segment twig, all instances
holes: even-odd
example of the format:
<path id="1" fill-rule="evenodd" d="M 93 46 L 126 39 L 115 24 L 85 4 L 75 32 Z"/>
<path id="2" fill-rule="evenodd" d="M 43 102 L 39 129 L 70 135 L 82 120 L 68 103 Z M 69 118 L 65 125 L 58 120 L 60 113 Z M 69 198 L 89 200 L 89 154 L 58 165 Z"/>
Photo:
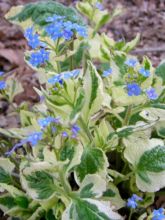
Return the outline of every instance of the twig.
<path id="1" fill-rule="evenodd" d="M 165 47 L 154 47 L 156 48 L 152 47 L 151 48 L 147 48 L 137 49 L 132 51 L 133 54 L 146 53 L 162 52 L 165 52 Z"/>

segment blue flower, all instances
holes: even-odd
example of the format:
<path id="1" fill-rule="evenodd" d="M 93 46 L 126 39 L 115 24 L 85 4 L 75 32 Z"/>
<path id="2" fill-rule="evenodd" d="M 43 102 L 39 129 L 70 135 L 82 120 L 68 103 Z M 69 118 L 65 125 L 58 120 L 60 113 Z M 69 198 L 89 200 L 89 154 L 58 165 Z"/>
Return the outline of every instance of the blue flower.
<path id="1" fill-rule="evenodd" d="M 5 155 L 9 156 L 14 153 L 14 151 L 23 145 L 28 143 L 28 142 L 33 146 L 34 146 L 39 143 L 37 142 L 40 141 L 42 139 L 43 135 L 43 133 L 41 132 L 35 132 L 31 134 L 30 135 L 19 143 L 15 144 L 10 151 L 6 152 Z"/>
<path id="2" fill-rule="evenodd" d="M 0 71 L 0 76 L 1 76 L 5 73 L 3 71 Z"/>
<path id="3" fill-rule="evenodd" d="M 39 45 L 40 47 L 40 44 L 39 35 L 37 34 L 35 34 L 31 36 L 28 40 L 28 44 L 31 48 L 36 49 Z"/>
<path id="4" fill-rule="evenodd" d="M 86 27 L 85 26 L 75 25 L 74 27 L 80 37 L 82 37 L 86 38 L 88 36 Z"/>
<path id="5" fill-rule="evenodd" d="M 61 19 L 64 19 L 65 17 L 66 16 L 54 15 L 52 16 L 48 16 L 50 17 L 46 18 L 46 22 L 55 22 Z"/>
<path id="6" fill-rule="evenodd" d="M 136 201 L 130 198 L 127 200 L 127 207 L 135 209 L 135 207 L 136 209 L 138 205 Z"/>
<path id="7" fill-rule="evenodd" d="M 41 43 L 39 39 L 39 35 L 38 34 L 34 34 L 33 31 L 34 31 L 32 27 L 31 28 L 27 28 L 24 35 L 28 41 L 28 45 L 34 49 L 35 49 L 39 46 L 40 46 Z"/>
<path id="8" fill-rule="evenodd" d="M 44 49 L 40 49 L 39 54 L 40 52 L 42 60 L 43 64 L 44 62 L 49 60 L 49 58 L 50 52 L 49 52 Z"/>
<path id="9" fill-rule="evenodd" d="M 145 69 L 145 68 L 142 67 L 139 71 L 140 74 L 146 77 L 149 77 L 150 75 L 150 71 Z"/>
<path id="10" fill-rule="evenodd" d="M 74 23 L 71 22 L 71 21 L 67 21 L 63 23 L 64 29 L 67 30 L 73 30 L 74 28 Z"/>
<path id="11" fill-rule="evenodd" d="M 158 98 L 158 94 L 156 92 L 154 88 L 151 88 L 146 90 L 146 95 L 147 95 L 149 99 L 154 100 L 156 100 Z"/>
<path id="12" fill-rule="evenodd" d="M 74 125 L 73 125 L 71 129 L 73 134 L 77 134 L 80 130 L 80 127 L 76 124 Z"/>
<path id="13" fill-rule="evenodd" d="M 53 126 L 51 129 L 53 133 L 56 132 L 57 128 Z"/>
<path id="14" fill-rule="evenodd" d="M 6 88 L 6 84 L 5 81 L 0 80 L 0 90 L 2 90 Z"/>
<path id="15" fill-rule="evenodd" d="M 49 59 L 49 55 L 50 53 L 44 49 L 42 49 L 40 50 L 32 53 L 30 58 L 29 61 L 32 66 L 36 66 L 35 67 L 45 63 L 45 61 L 48 61 Z"/>
<path id="16" fill-rule="evenodd" d="M 62 79 L 61 74 L 60 74 L 53 76 L 53 77 L 48 79 L 48 83 L 53 84 L 51 85 L 58 83 L 62 84 L 63 83 Z"/>
<path id="17" fill-rule="evenodd" d="M 42 65 L 42 60 L 43 62 L 41 54 L 38 52 L 33 52 L 30 57 L 29 61 L 31 65 L 35 67 L 40 65 L 41 63 Z"/>
<path id="18" fill-rule="evenodd" d="M 127 87 L 127 91 L 129 96 L 139 96 L 141 93 L 141 89 L 137 83 L 130 83 L 132 84 L 128 84 Z"/>
<path id="19" fill-rule="evenodd" d="M 135 67 L 137 63 L 137 60 L 132 58 L 128 59 L 125 61 L 125 63 L 126 65 L 130 67 Z"/>
<path id="20" fill-rule="evenodd" d="M 43 133 L 41 132 L 35 132 L 33 133 L 27 137 L 26 141 L 29 142 L 31 142 L 29 143 L 33 146 L 39 143 L 37 142 L 40 141 L 42 139 L 43 135 Z"/>
<path id="21" fill-rule="evenodd" d="M 65 40 L 70 40 L 72 37 L 73 36 L 73 32 L 71 30 L 67 30 L 65 29 L 64 28 L 63 33 L 62 35 Z"/>
<path id="22" fill-rule="evenodd" d="M 62 75 L 63 79 L 66 79 L 75 78 L 80 74 L 80 70 L 78 69 L 74 70 L 71 70 L 73 71 L 63 73 Z"/>
<path id="23" fill-rule="evenodd" d="M 143 199 L 137 195 L 135 194 L 133 194 L 132 197 L 133 200 L 138 201 L 142 201 Z"/>
<path id="24" fill-rule="evenodd" d="M 58 23 L 54 24 L 55 23 L 48 25 L 45 29 L 45 30 L 48 35 L 49 36 L 53 39 L 51 40 L 57 40 L 57 39 L 62 37 L 63 35 L 63 23 L 62 21 L 58 21 Z"/>
<path id="25" fill-rule="evenodd" d="M 26 29 L 24 34 L 25 38 L 29 39 L 33 34 L 34 30 L 33 27 L 30 27 Z"/>
<path id="26" fill-rule="evenodd" d="M 137 209 L 138 203 L 137 205 L 137 201 L 142 201 L 143 199 L 135 194 L 133 194 L 132 197 L 127 200 L 127 205 L 126 203 L 127 207 L 135 209 L 136 207 Z"/>
<path id="27" fill-rule="evenodd" d="M 99 2 L 98 1 L 95 5 L 95 7 L 101 11 L 105 10 L 104 9 L 104 6 Z"/>
<path id="28" fill-rule="evenodd" d="M 40 128 L 44 128 L 48 126 L 49 124 L 50 126 L 50 122 L 51 124 L 54 120 L 54 118 L 50 116 L 47 116 L 49 117 L 39 119 L 38 122 L 38 124 L 42 127 Z"/>
<path id="29" fill-rule="evenodd" d="M 103 77 L 107 77 L 112 74 L 112 68 L 108 68 L 110 69 L 104 71 L 102 75 Z"/>
<path id="30" fill-rule="evenodd" d="M 62 137 L 68 137 L 68 133 L 65 131 L 63 132 L 62 133 Z"/>
<path id="31" fill-rule="evenodd" d="M 70 21 L 64 21 L 65 17 L 63 16 L 54 15 L 53 17 L 49 17 L 45 20 L 48 22 L 51 22 L 51 24 L 47 25 L 45 29 L 46 32 L 51 39 L 56 40 L 60 38 L 64 38 L 66 40 L 70 40 L 73 36 L 75 31 L 77 32 L 79 36 L 84 37 L 88 36 L 87 35 L 87 32 L 85 27 L 77 24 Z"/>
<path id="32" fill-rule="evenodd" d="M 19 148 L 24 144 L 28 142 L 25 141 L 21 141 L 21 142 L 14 145 L 11 150 L 5 153 L 6 156 L 11 156 L 14 152 L 14 151 Z"/>
<path id="33" fill-rule="evenodd" d="M 164 220 L 165 219 L 165 215 L 164 210 L 163 208 L 159 208 L 158 210 L 154 210 L 152 214 L 152 220 Z"/>

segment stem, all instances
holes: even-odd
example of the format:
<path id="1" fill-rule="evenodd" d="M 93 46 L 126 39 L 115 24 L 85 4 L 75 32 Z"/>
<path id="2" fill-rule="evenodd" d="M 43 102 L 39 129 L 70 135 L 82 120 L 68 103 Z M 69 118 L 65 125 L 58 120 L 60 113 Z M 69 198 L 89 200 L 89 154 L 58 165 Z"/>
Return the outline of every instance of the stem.
<path id="1" fill-rule="evenodd" d="M 56 49 L 55 50 L 57 56 L 59 52 L 59 37 L 56 44 Z M 57 69 L 58 73 L 61 73 L 61 67 L 59 61 L 56 61 L 57 65 Z"/>
<path id="2" fill-rule="evenodd" d="M 129 123 L 129 121 L 131 117 L 132 109 L 132 105 L 131 105 L 129 106 L 128 106 L 125 116 L 123 123 L 123 126 L 127 126 Z"/>
<path id="3" fill-rule="evenodd" d="M 59 173 L 60 180 L 65 192 L 66 192 L 67 195 L 70 195 L 70 191 L 71 191 L 69 184 L 67 183 L 64 175 L 64 171 L 62 170 L 60 170 Z"/>
<path id="4" fill-rule="evenodd" d="M 87 55 L 86 51 L 88 50 L 85 49 L 83 53 L 83 75 L 85 75 L 87 68 Z"/>
<path id="5" fill-rule="evenodd" d="M 122 117 L 118 114 L 113 112 L 112 114 L 122 123 L 123 123 L 123 121 Z"/>
<path id="6" fill-rule="evenodd" d="M 73 55 L 70 57 L 70 70 L 73 70 L 74 68 L 74 66 Z M 72 51 L 74 50 L 74 45 L 73 40 L 70 45 L 71 52 Z"/>
<path id="7" fill-rule="evenodd" d="M 133 174 L 133 172 L 131 172 L 129 173 L 122 178 L 118 177 L 120 178 L 116 178 L 115 182 L 114 180 L 115 185 L 117 185 L 121 182 L 127 181 Z"/>
<path id="8" fill-rule="evenodd" d="M 88 127 L 84 121 L 81 116 L 80 116 L 79 120 L 81 124 L 83 129 L 87 135 L 91 143 L 93 140 L 92 135 L 91 134 L 88 128 Z"/>
<path id="9" fill-rule="evenodd" d="M 133 212 L 133 208 L 132 210 L 131 208 L 128 220 L 131 220 Z"/>

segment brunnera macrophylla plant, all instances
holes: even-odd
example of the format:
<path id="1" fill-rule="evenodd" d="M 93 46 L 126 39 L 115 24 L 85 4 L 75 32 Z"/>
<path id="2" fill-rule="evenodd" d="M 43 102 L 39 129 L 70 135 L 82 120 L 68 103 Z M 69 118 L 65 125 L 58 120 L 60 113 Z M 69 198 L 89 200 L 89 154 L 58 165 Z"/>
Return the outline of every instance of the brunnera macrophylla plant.
<path id="1" fill-rule="evenodd" d="M 130 213 L 129 218 L 134 220 L 137 216 L 141 219 L 164 219 L 164 208 L 154 209 L 150 208 L 154 201 L 155 193 L 165 188 L 165 148 L 164 144 L 165 130 L 165 73 L 165 66 L 163 62 L 156 70 L 149 59 L 145 56 L 141 61 L 128 53 L 135 47 L 139 40 L 139 35 L 130 42 L 120 41 L 116 42 L 99 29 L 122 11 L 118 8 L 111 14 L 105 9 L 101 1 L 91 0 L 85 1 L 77 1 L 76 10 L 71 7 L 66 7 L 54 1 L 38 2 L 12 8 L 5 17 L 10 21 L 20 26 L 23 30 L 29 46 L 29 50 L 25 52 L 25 61 L 36 71 L 40 84 L 40 88 L 34 88 L 40 98 L 40 102 L 35 104 L 30 110 L 25 102 L 18 106 L 14 103 L 14 108 L 20 116 L 20 128 L 0 129 L 0 148 L 1 152 L 0 163 L 0 207 L 5 215 L 23 220 L 45 219 L 50 220 L 118 220 L 124 218 L 121 208 Z M 22 86 L 11 79 L 5 82 L 1 71 L 0 78 L 0 94 L 12 103 L 14 95 L 22 91 Z"/>

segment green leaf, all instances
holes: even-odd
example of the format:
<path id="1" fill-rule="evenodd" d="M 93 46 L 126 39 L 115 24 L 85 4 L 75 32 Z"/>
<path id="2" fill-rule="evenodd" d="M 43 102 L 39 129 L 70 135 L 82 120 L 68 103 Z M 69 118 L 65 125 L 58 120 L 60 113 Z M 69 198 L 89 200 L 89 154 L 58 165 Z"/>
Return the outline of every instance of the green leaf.
<path id="1" fill-rule="evenodd" d="M 103 220 L 103 219 L 107 220 L 111 219 L 106 215 L 106 213 L 101 212 L 98 210 L 96 205 L 92 204 L 89 203 L 89 202 L 82 200 L 76 200 L 74 203 L 74 211 L 76 212 L 76 216 L 75 220 L 82 219 L 85 217 L 86 220 L 90 219 L 97 220 Z M 74 218 L 74 216 L 75 215 L 71 214 L 71 217 Z M 73 211 L 72 212 L 73 214 Z"/>
<path id="2" fill-rule="evenodd" d="M 96 71 L 93 67 L 91 63 L 89 67 L 91 78 L 92 84 L 92 88 L 90 96 L 89 109 L 91 109 L 91 107 L 95 100 L 97 96 L 97 92 L 96 92 L 98 88 L 99 82 L 98 78 L 95 71 Z"/>
<path id="3" fill-rule="evenodd" d="M 29 220 L 39 220 L 43 218 L 41 217 L 43 217 L 45 212 L 42 207 L 38 207 L 35 211 L 36 212 L 32 212 L 34 213 L 30 216 L 31 217 L 27 219 Z M 52 220 L 53 220 L 53 219 L 52 218 Z"/>
<path id="4" fill-rule="evenodd" d="M 112 211 L 109 202 L 98 201 L 93 199 L 75 199 L 65 211 L 63 214 L 62 219 L 63 220 L 68 220 L 72 219 L 77 220 L 83 219 L 88 220 L 121 220 L 122 218 L 120 215 Z"/>
<path id="5" fill-rule="evenodd" d="M 25 208 L 28 208 L 29 202 L 27 198 L 22 196 L 18 196 L 15 198 L 15 202 L 19 207 L 27 209 Z"/>
<path id="6" fill-rule="evenodd" d="M 145 108 L 140 114 L 140 116 L 149 121 L 165 121 L 165 110 L 164 108 Z M 163 107 L 165 105 L 161 106 Z"/>
<path id="7" fill-rule="evenodd" d="M 6 93 L 8 95 L 10 103 L 11 102 L 12 102 L 14 98 L 17 94 L 22 93 L 24 90 L 21 83 L 19 81 L 15 79 L 12 78 L 14 77 L 8 77 L 8 79 L 6 81 L 7 86 Z"/>
<path id="8" fill-rule="evenodd" d="M 70 118 L 71 120 L 75 118 L 79 114 L 83 107 L 84 103 L 85 96 L 84 95 L 84 90 L 81 90 L 79 95 L 77 99 L 73 109 L 71 113 Z"/>
<path id="9" fill-rule="evenodd" d="M 135 48 L 135 47 L 138 43 L 140 39 L 140 34 L 136 34 L 138 35 L 131 41 L 125 44 L 126 45 L 122 48 L 122 52 L 123 51 L 127 53 L 133 49 Z"/>
<path id="10" fill-rule="evenodd" d="M 163 80 L 163 84 L 165 84 L 165 62 L 163 61 L 156 69 L 155 74 L 156 72 L 156 75 L 160 76 Z"/>
<path id="11" fill-rule="evenodd" d="M 139 105 L 143 103 L 146 103 L 144 102 L 148 99 L 143 95 L 135 96 L 128 96 L 126 89 L 122 86 L 115 86 L 113 87 L 112 88 L 112 96 L 114 103 L 118 106 L 124 106 L 135 105 Z"/>
<path id="12" fill-rule="evenodd" d="M 66 168 L 66 172 L 71 172 L 75 166 L 79 165 L 81 161 L 81 157 L 83 152 L 83 146 L 81 144 L 77 145 L 72 144 L 68 142 L 67 141 L 64 145 L 64 146 L 60 152 L 60 159 L 61 161 L 65 161 L 64 167 Z"/>
<path id="13" fill-rule="evenodd" d="M 117 209 L 117 210 L 125 206 L 125 202 L 121 197 L 118 189 L 115 185 L 114 183 L 110 182 L 108 184 L 108 189 L 103 193 L 103 197 L 102 198 L 107 201 L 111 201 L 111 204 L 116 207 L 114 208 Z"/>
<path id="14" fill-rule="evenodd" d="M 27 220 L 27 219 L 29 220 L 30 215 L 31 217 L 32 211 L 28 209 L 24 209 L 16 206 L 17 207 L 14 207 L 8 210 L 5 214 L 12 217 L 17 217 L 22 220 Z"/>
<path id="15" fill-rule="evenodd" d="M 10 197 L 10 194 L 3 194 L 5 195 L 1 195 L 0 198 L 0 209 L 4 211 L 2 212 L 5 212 L 10 209 L 14 207 L 15 205 L 16 207 L 16 204 L 14 199 L 11 195 Z"/>
<path id="16" fill-rule="evenodd" d="M 163 109 L 165 110 L 165 104 L 159 103 L 154 103 L 150 105 L 152 106 L 151 107 Z"/>
<path id="17" fill-rule="evenodd" d="M 156 129 L 157 133 L 160 137 L 165 138 L 165 121 L 160 121 L 162 122 L 158 122 L 156 125 Z"/>
<path id="18" fill-rule="evenodd" d="M 28 188 L 25 190 L 29 191 L 28 190 L 28 189 L 29 188 L 33 190 L 35 192 L 34 197 L 34 198 L 42 200 L 44 199 L 48 199 L 53 194 L 55 190 L 55 186 L 54 183 L 53 178 L 49 173 L 42 171 L 39 171 L 31 173 L 31 175 L 24 176 L 27 182 Z"/>
<path id="19" fill-rule="evenodd" d="M 135 173 L 136 177 L 136 182 L 137 186 L 141 191 L 148 192 L 153 192 L 157 191 L 162 188 L 165 187 L 165 149 L 163 140 L 152 138 L 154 139 L 149 139 L 150 135 L 150 133 L 147 138 L 147 131 L 143 132 L 141 131 L 130 135 L 127 139 L 123 139 L 123 142 L 126 147 L 124 153 L 124 157 L 132 164 L 134 168 L 133 169 Z"/>
<path id="20" fill-rule="evenodd" d="M 80 12 L 81 13 L 88 17 L 89 18 L 90 18 L 93 12 L 93 8 L 91 6 L 88 2 L 78 2 L 76 6 L 77 8 Z"/>
<path id="21" fill-rule="evenodd" d="M 67 160 L 67 159 L 71 160 L 73 157 L 75 149 L 74 150 L 74 145 L 70 144 L 72 143 L 66 142 L 63 147 L 61 151 L 60 152 L 60 160 L 63 161 Z"/>
<path id="22" fill-rule="evenodd" d="M 106 157 L 104 153 L 101 149 L 97 148 L 86 147 L 83 152 L 81 159 L 81 163 L 77 166 L 76 171 L 77 176 L 80 181 L 81 182 L 87 174 L 93 174 L 98 173 L 102 171 L 104 171 L 107 166 L 107 162 Z"/>
<path id="23" fill-rule="evenodd" d="M 50 210 L 46 213 L 46 220 L 57 220 L 53 213 L 53 210 L 52 209 Z"/>
<path id="24" fill-rule="evenodd" d="M 102 196 L 104 191 L 106 190 L 106 180 L 100 176 L 96 174 L 90 174 L 86 176 L 85 177 L 81 184 L 80 183 L 79 196 L 82 198 L 91 198 L 93 197 L 98 198 Z"/>
<path id="25" fill-rule="evenodd" d="M 83 86 L 85 93 L 85 99 L 84 106 L 81 112 L 82 112 L 82 116 L 86 122 L 88 122 L 90 118 L 88 117 L 91 116 L 97 112 L 101 109 L 102 105 L 109 106 L 110 106 L 110 96 L 106 93 L 104 92 L 103 83 L 102 79 L 101 78 L 97 72 L 96 69 L 93 64 L 89 61 L 87 70 L 85 74 L 84 81 L 84 86 Z"/>
<path id="26" fill-rule="evenodd" d="M 14 167 L 15 167 L 13 163 L 11 163 L 9 159 L 4 158 L 0 158 L 0 183 L 11 184 L 12 184 L 12 180 L 11 173 L 14 169 Z"/>
<path id="27" fill-rule="evenodd" d="M 0 183 L 12 184 L 12 180 L 10 174 L 5 171 L 1 166 L 0 169 Z"/>
<path id="28" fill-rule="evenodd" d="M 97 24 L 95 28 L 96 33 L 102 26 L 103 26 L 111 20 L 111 15 L 108 13 L 110 12 L 107 13 L 102 15 L 101 18 Z"/>
<path id="29" fill-rule="evenodd" d="M 30 18 L 31 18 L 34 23 L 39 25 L 42 26 L 46 24 L 46 23 L 45 19 L 50 16 L 53 16 L 54 14 L 64 16 L 67 18 L 65 19 L 73 22 L 74 23 L 75 22 L 79 24 L 82 24 L 83 19 L 81 17 L 74 8 L 70 7 L 67 7 L 59 3 L 52 1 L 46 1 L 44 2 L 40 2 L 38 5 L 38 2 L 34 3 L 31 3 L 27 4 L 23 7 L 21 11 L 20 10 L 17 12 L 15 7 L 15 14 L 11 16 L 10 15 L 10 11 L 7 15 L 7 18 L 11 21 L 16 21 L 23 22 Z"/>
<path id="30" fill-rule="evenodd" d="M 142 171 L 144 172 L 148 171 L 153 172 L 160 172 L 165 170 L 165 146 L 156 146 L 156 147 L 150 150 L 144 152 L 144 153 L 141 157 L 137 165 L 137 167 L 138 171 Z"/>

